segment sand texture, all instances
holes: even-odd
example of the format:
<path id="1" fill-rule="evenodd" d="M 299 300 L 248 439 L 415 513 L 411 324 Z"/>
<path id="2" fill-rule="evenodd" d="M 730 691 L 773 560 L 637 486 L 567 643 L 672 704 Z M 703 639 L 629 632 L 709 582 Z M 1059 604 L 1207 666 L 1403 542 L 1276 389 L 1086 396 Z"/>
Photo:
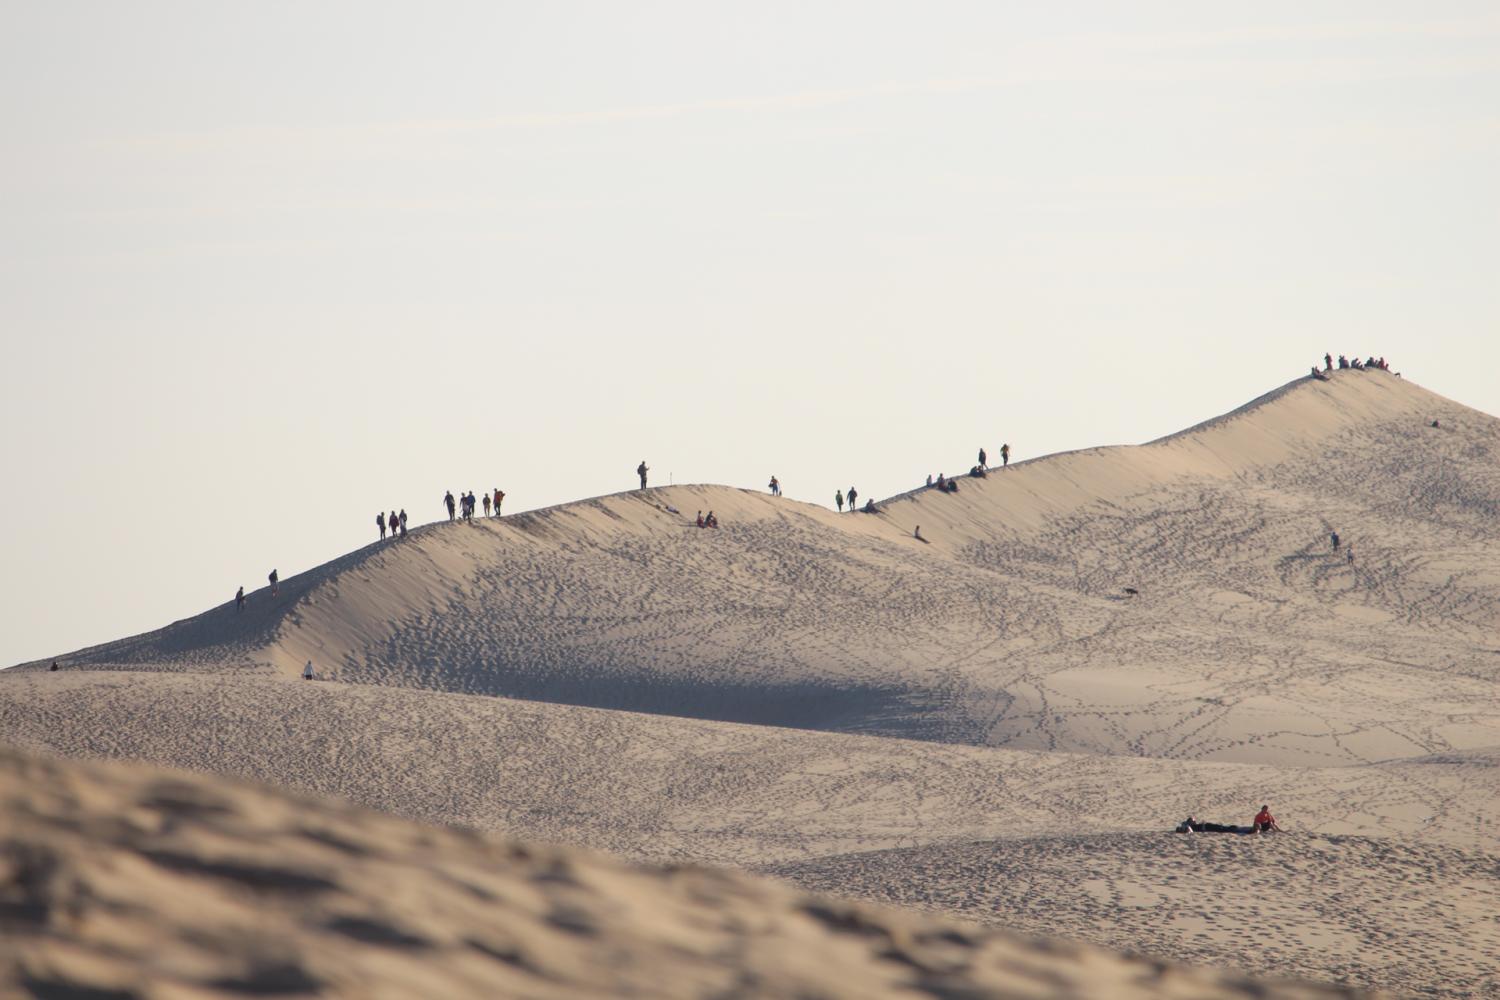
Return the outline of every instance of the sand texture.
<path id="1" fill-rule="evenodd" d="M 0 740 L 72 757 L 135 759 L 255 779 L 420 820 L 609 851 L 637 861 L 688 861 L 760 869 L 816 887 L 1199 964 L 1426 995 L 1495 993 L 1500 769 L 1500 422 L 1384 372 L 1348 372 L 1293 382 L 1229 414 L 1153 443 L 1053 455 L 961 481 L 956 495 L 923 489 L 881 502 L 879 515 L 849 514 L 715 485 L 651 488 L 498 519 L 424 526 L 399 543 L 374 544 L 252 595 L 243 615 L 228 603 L 158 631 L 63 656 L 60 673 L 32 663 L 0 673 Z M 1269 801 L 1290 835 L 1205 841 L 1164 834 L 1185 815 L 1243 824 Z M 1229 916 L 1257 901 L 1276 918 L 1274 931 Z M 721 530 L 695 528 L 696 510 L 715 510 Z M 310 658 L 320 681 L 294 679 Z"/>
<path id="2" fill-rule="evenodd" d="M 355 997 L 946 997 L 1338 997 L 1353 991 L 1258 981 L 1070 946 L 1040 944 L 970 924 L 810 896 L 763 880 L 695 867 L 633 868 L 575 849 L 528 847 L 197 776 L 131 766 L 35 760 L 0 752 L 0 994 L 44 997 L 149 998 L 325 995 Z"/>

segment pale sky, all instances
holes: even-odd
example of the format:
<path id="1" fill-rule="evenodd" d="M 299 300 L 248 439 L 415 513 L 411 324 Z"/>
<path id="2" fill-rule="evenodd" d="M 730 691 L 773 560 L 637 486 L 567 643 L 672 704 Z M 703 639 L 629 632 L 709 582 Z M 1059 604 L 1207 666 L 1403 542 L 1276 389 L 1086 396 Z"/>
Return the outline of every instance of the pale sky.
<path id="1" fill-rule="evenodd" d="M 49 3 L 7 3 L 0 41 L 0 374 L 6 546 L 0 666 L 156 628 L 261 586 L 273 565 L 284 579 L 375 539 L 374 513 L 403 506 L 418 524 L 440 517 L 443 491 L 505 489 L 509 512 L 630 488 L 643 457 L 656 480 L 761 487 L 775 473 L 789 498 L 828 504 L 839 487 L 882 498 L 1010 443 L 1018 459 L 1081 446 L 1142 442 L 1226 411 L 1305 372 L 1325 351 L 1383 355 L 1426 388 L 1500 414 L 1500 18 L 1494 3 L 492 3 Z"/>

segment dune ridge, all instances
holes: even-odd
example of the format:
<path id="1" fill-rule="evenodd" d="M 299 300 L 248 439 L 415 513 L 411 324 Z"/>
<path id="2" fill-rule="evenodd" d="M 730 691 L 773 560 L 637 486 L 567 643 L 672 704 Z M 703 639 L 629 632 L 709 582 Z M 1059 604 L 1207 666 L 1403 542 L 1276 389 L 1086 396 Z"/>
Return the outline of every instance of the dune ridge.
<path id="1" fill-rule="evenodd" d="M 1232 412 L 1145 445 L 1098 448 L 1023 461 L 945 493 L 923 488 L 881 502 L 879 514 L 845 513 L 720 486 L 675 486 L 617 494 L 488 521 L 420 526 L 400 543 L 373 544 L 282 582 L 279 599 L 256 590 L 244 615 L 229 603 L 153 632 L 65 655 L 59 674 L 39 662 L 0 672 L 0 734 L 25 749 L 83 758 L 127 758 L 264 781 L 420 820 L 603 850 L 645 862 L 707 862 L 770 872 L 802 885 L 1225 968 L 1441 997 L 1494 991 L 1492 917 L 1500 868 L 1500 530 L 1500 422 L 1381 371 L 1291 382 Z M 1284 839 L 1180 842 L 1163 833 L 1186 814 L 1240 823 L 1268 799 L 1291 832 Z M 1253 906 L 1255 892 L 1273 896 L 1274 932 L 1219 914 Z M 693 526 L 698 508 L 717 511 L 720 531 Z M 293 679 L 312 659 L 319 683 Z"/>

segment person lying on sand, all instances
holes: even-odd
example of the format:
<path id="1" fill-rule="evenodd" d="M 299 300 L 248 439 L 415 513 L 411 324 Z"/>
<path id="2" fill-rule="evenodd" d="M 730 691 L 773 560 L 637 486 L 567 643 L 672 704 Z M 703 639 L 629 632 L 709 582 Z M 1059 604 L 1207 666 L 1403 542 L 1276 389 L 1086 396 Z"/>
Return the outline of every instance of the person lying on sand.
<path id="1" fill-rule="evenodd" d="M 1220 833 L 1247 834 L 1251 832 L 1250 828 L 1207 822 L 1198 821 L 1191 815 L 1174 829 L 1176 833 Z"/>

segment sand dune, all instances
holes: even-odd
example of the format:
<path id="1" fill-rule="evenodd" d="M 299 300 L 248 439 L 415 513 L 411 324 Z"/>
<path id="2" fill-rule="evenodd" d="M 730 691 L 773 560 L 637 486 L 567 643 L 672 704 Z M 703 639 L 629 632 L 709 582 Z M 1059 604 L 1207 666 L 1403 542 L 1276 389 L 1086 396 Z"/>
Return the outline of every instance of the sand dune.
<path id="1" fill-rule="evenodd" d="M 504 843 L 258 789 L 146 769 L 31 760 L 0 750 L 0 950 L 0 992 L 7 996 L 141 998 L 244 995 L 382 997 L 789 997 L 1335 997 L 1352 991 L 1262 981 L 1119 956 L 1076 946 L 1042 945 L 977 926 L 813 897 L 751 878 L 696 868 L 638 869 L 582 852 Z"/>
<path id="2" fill-rule="evenodd" d="M 945 493 L 922 489 L 882 502 L 879 515 L 847 514 L 722 486 L 682 486 L 627 493 L 489 521 L 423 526 L 401 543 L 374 544 L 284 582 L 278 599 L 258 590 L 243 615 L 227 604 L 160 630 L 66 655 L 59 674 L 32 664 L 0 673 L 0 732 L 8 743 L 70 756 L 131 758 L 259 779 L 417 819 L 608 850 L 631 858 L 766 867 L 803 882 L 1179 959 L 1419 993 L 1493 991 L 1491 906 L 1500 834 L 1500 422 L 1382 372 L 1338 372 L 1328 381 L 1298 380 L 1224 416 L 1144 446 L 1091 449 L 1021 463 Z M 1276 844 L 1187 846 L 1159 835 L 1187 812 L 1243 823 L 1263 800 L 1298 834 Z M 1197 897 L 1246 905 L 1246 885 L 1276 895 L 1276 932 L 1253 934 Z M 696 510 L 715 510 L 721 531 L 693 527 Z M 311 658 L 323 679 L 311 685 L 292 679 Z M 1386 947 L 1398 929 L 1412 934 L 1411 946 Z M 1382 896 L 1400 903 L 1371 918 Z"/>
<path id="3" fill-rule="evenodd" d="M 1033 838 L 839 856 L 779 866 L 770 870 L 809 888 L 962 916 L 1036 935 L 1056 936 L 1216 966 L 1340 980 L 1409 995 L 1466 997 L 1500 995 L 1500 854 L 1462 851 L 1413 841 L 1291 833 L 1258 837 L 1159 833 L 1141 836 L 1101 835 Z"/>
<path id="4" fill-rule="evenodd" d="M 775 725 L 1035 749 L 1307 765 L 1347 764 L 1500 745 L 1500 715 L 1491 696 L 1500 668 L 1500 544 L 1493 525 L 1500 508 L 1500 423 L 1382 372 L 1341 372 L 1328 383 L 1302 380 L 1228 416 L 1146 446 L 1098 449 L 1023 463 L 983 480 L 963 479 L 958 495 L 921 490 L 882 504 L 882 515 L 843 514 L 725 487 L 677 487 L 613 496 L 493 521 L 424 527 L 400 545 L 375 545 L 286 582 L 279 600 L 257 591 L 243 617 L 227 605 L 159 632 L 70 655 L 69 663 L 295 673 L 308 658 L 342 682 L 409 686 Z M 702 532 L 690 524 L 695 510 L 714 508 L 725 528 Z M 1344 549 L 1330 552 L 1329 530 L 1343 534 Z M 931 545 L 910 537 L 919 523 Z"/>

